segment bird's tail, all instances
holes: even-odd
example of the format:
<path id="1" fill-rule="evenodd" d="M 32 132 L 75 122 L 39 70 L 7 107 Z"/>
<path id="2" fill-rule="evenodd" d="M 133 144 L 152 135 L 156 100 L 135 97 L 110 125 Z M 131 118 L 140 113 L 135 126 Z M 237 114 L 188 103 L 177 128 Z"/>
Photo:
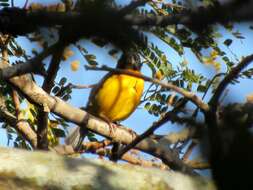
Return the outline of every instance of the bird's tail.
<path id="1" fill-rule="evenodd" d="M 84 139 L 87 134 L 87 129 L 86 129 L 83 127 L 78 126 L 76 127 L 72 130 L 71 130 L 69 134 L 65 139 L 65 144 L 70 145 L 72 146 L 75 151 L 80 151 L 82 148 L 82 143 Z"/>

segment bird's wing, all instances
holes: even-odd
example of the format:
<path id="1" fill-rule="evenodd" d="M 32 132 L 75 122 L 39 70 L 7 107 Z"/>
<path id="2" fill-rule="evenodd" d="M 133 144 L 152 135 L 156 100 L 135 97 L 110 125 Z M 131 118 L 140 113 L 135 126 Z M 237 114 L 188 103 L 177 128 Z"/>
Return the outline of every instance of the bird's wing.
<path id="1" fill-rule="evenodd" d="M 108 73 L 99 81 L 95 87 L 93 87 L 90 93 L 86 107 L 86 110 L 91 113 L 96 115 L 95 110 L 96 112 L 95 108 L 96 110 L 96 105 L 94 105 L 96 102 L 96 95 L 100 89 L 103 85 L 106 80 L 114 74 L 110 72 Z"/>

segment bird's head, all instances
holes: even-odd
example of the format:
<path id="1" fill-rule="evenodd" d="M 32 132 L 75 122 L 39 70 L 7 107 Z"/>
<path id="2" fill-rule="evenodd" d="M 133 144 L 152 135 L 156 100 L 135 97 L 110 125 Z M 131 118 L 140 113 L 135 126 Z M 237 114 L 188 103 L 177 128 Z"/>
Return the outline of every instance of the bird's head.
<path id="1" fill-rule="evenodd" d="M 117 68 L 122 69 L 128 69 L 135 70 L 139 71 L 141 68 L 142 64 L 139 56 L 137 52 L 129 51 L 131 52 L 124 52 L 121 56 L 118 62 L 117 67 Z"/>

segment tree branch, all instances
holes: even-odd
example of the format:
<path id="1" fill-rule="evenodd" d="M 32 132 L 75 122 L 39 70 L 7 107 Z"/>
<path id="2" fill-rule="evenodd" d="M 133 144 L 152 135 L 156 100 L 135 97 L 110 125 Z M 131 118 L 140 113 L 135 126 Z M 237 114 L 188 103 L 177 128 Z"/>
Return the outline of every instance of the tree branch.
<path id="1" fill-rule="evenodd" d="M 159 80 L 151 78 L 147 76 L 137 73 L 133 73 L 133 72 L 121 69 L 117 69 L 108 67 L 107 66 L 103 66 L 99 68 L 97 67 L 86 66 L 84 67 L 88 70 L 90 70 L 109 71 L 114 73 L 118 73 L 125 74 L 133 76 L 144 79 L 145 81 L 160 85 L 161 86 L 164 88 L 166 88 L 174 91 L 180 94 L 191 101 L 193 103 L 203 111 L 205 112 L 209 110 L 209 106 L 202 101 L 198 96 L 193 93 L 186 90 L 184 90 L 184 89 L 172 84 L 173 83 L 164 83 Z"/>
<path id="2" fill-rule="evenodd" d="M 0 11 L 0 20 L 1 32 L 16 35 L 22 35 L 33 32 L 39 27 L 46 26 L 46 27 L 57 26 L 66 26 L 64 27 L 79 29 L 76 34 L 77 39 L 86 36 L 87 30 L 82 30 L 79 26 L 89 25 L 89 31 L 96 31 L 95 29 L 105 30 L 109 28 L 104 28 L 104 23 L 113 23 L 112 28 L 119 25 L 119 23 L 123 23 L 138 26 L 160 26 L 164 27 L 168 25 L 179 24 L 187 25 L 196 29 L 204 29 L 207 25 L 217 23 L 223 23 L 231 21 L 250 21 L 253 19 L 252 4 L 248 3 L 251 1 L 241 1 L 241 3 L 232 1 L 228 3 L 205 8 L 200 8 L 194 11 L 190 11 L 181 14 L 164 16 L 154 15 L 150 16 L 142 15 L 126 15 L 114 23 L 107 19 L 112 19 L 116 15 L 120 15 L 121 10 L 125 14 L 146 0 L 141 0 L 133 3 L 120 10 L 114 9 L 110 11 L 105 11 L 101 14 L 97 14 L 96 10 L 77 12 L 62 12 L 34 11 L 16 8 L 6 8 Z M 92 18 L 97 21 L 91 22 L 89 19 Z M 104 32 L 103 31 L 99 31 L 98 35 Z"/>
<path id="3" fill-rule="evenodd" d="M 31 73 L 38 74 L 44 76 L 46 75 L 46 73 L 42 63 L 37 61 L 38 60 L 33 59 L 25 63 L 20 63 L 7 68 L 1 69 L 0 72 L 0 79 L 5 80 L 15 76 L 19 76 L 27 73 Z"/>
<path id="4" fill-rule="evenodd" d="M 193 160 L 189 160 L 191 161 L 187 161 L 186 164 L 195 169 L 202 170 L 206 169 L 210 169 L 211 167 L 209 163 L 207 162 L 203 162 L 202 160 L 202 162 L 195 160 L 197 161 Z"/>
<path id="5" fill-rule="evenodd" d="M 189 158 L 193 150 L 197 144 L 196 141 L 192 140 L 191 144 L 189 146 L 183 156 L 182 159 L 184 162 L 188 162 L 187 161 Z"/>
<path id="6" fill-rule="evenodd" d="M 46 49 L 34 58 L 33 58 L 25 63 L 21 63 L 6 67 L 4 67 L 0 68 L 0 79 L 2 80 L 6 80 L 15 76 L 20 76 L 29 73 L 40 74 L 38 75 L 46 76 L 47 74 L 42 63 L 42 60 L 58 49 L 60 46 L 60 44 L 57 44 L 57 43 L 53 45 Z M 7 60 L 2 60 L 5 61 Z"/>
<path id="7" fill-rule="evenodd" d="M 243 69 L 253 61 L 253 54 L 242 59 L 242 60 L 238 65 L 231 69 L 231 70 L 228 75 L 224 78 L 218 86 L 216 90 L 209 103 L 213 110 L 216 110 L 217 108 L 219 99 L 225 89 L 231 81 L 238 77 L 238 76 Z"/>
<path id="8" fill-rule="evenodd" d="M 90 153 L 95 154 L 101 157 L 103 157 L 105 156 L 110 158 L 111 156 L 111 149 L 107 148 L 106 147 L 112 144 L 112 141 L 108 140 L 102 140 L 104 141 L 87 142 L 83 142 L 82 144 L 82 148 L 80 151 L 76 152 L 71 145 L 59 145 L 55 147 L 52 148 L 52 151 L 56 152 L 62 155 L 72 155 L 78 153 Z M 128 153 L 124 155 L 123 156 L 121 159 L 122 160 L 135 165 L 139 165 L 147 167 L 156 167 L 162 169 L 168 169 L 168 167 L 162 163 L 161 162 L 157 162 L 145 160 L 137 157 L 132 154 Z"/>
<path id="9" fill-rule="evenodd" d="M 178 104 L 172 111 L 168 112 L 158 121 L 153 123 L 151 127 L 142 134 L 141 135 L 136 137 L 133 141 L 122 149 L 118 151 L 115 155 L 111 155 L 113 156 L 112 159 L 115 160 L 119 159 L 128 151 L 133 148 L 139 143 L 146 138 L 153 134 L 155 130 L 156 130 L 168 121 L 170 120 L 173 121 L 173 117 L 175 117 L 175 113 L 179 112 L 180 108 L 186 106 L 184 105 L 188 102 L 184 100 L 178 103 Z"/>
<path id="10" fill-rule="evenodd" d="M 109 189 L 113 190 L 117 189 L 134 190 L 144 189 L 149 190 L 153 189 L 166 190 L 179 190 L 183 189 L 192 190 L 214 190 L 216 189 L 213 182 L 204 177 L 193 177 L 188 175 L 184 175 L 178 172 L 161 170 L 152 168 L 146 168 L 125 164 L 114 164 L 104 160 L 84 159 L 86 158 L 78 159 L 60 156 L 54 153 L 42 152 L 35 151 L 33 152 L 15 149 L 0 148 L 0 171 L 1 175 L 0 179 L 1 183 L 1 189 L 5 190 L 16 189 L 14 190 L 33 189 L 55 189 L 59 190 L 70 189 Z M 132 177 L 128 177 L 130 173 Z"/>
<path id="11" fill-rule="evenodd" d="M 44 81 L 42 87 L 43 90 L 49 94 L 50 94 L 52 87 L 53 89 L 55 79 L 57 75 L 59 68 L 62 56 L 65 46 L 60 42 L 56 43 L 59 47 L 53 54 L 49 67 L 47 71 L 47 76 Z M 38 115 L 38 128 L 37 132 L 38 144 L 37 148 L 39 149 L 46 150 L 48 149 L 48 136 L 47 138 L 48 132 L 48 112 L 44 111 L 44 108 L 40 108 Z"/>
<path id="12" fill-rule="evenodd" d="M 16 117 L 7 110 L 3 97 L 0 97 L 0 115 L 1 121 L 3 121 L 5 122 L 16 130 L 23 138 L 29 142 L 32 147 L 36 147 L 37 145 L 37 136 L 36 134 L 29 125 L 27 121 L 22 120 L 18 120 L 17 117 Z"/>
<path id="13" fill-rule="evenodd" d="M 159 140 L 159 142 L 163 141 L 163 140 L 167 141 L 165 142 L 171 144 L 176 144 L 176 143 L 185 141 L 191 138 L 196 136 L 198 131 L 199 131 L 198 127 L 201 127 L 196 125 L 191 127 L 186 127 L 180 131 L 178 132 L 171 132 L 167 135 L 166 135 Z M 177 118 L 176 124 L 177 123 L 182 123 L 184 122 L 180 121 L 181 119 L 181 118 Z M 186 123 L 187 125 L 187 122 Z"/>

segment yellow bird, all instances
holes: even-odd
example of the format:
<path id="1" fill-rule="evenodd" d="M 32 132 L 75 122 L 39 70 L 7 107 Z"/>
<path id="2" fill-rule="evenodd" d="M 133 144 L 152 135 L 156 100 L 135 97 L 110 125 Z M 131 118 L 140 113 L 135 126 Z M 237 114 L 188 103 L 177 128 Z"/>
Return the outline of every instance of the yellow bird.
<path id="1" fill-rule="evenodd" d="M 87 112 L 96 116 L 104 120 L 109 123 L 114 122 L 121 121 L 127 118 L 134 112 L 140 101 L 144 87 L 144 80 L 136 77 L 124 74 L 118 74 L 110 72 L 101 79 L 101 80 L 92 90 L 90 94 L 86 110 Z M 117 68 L 121 69 L 125 69 L 132 72 L 140 73 L 141 65 L 140 59 L 137 53 L 133 52 L 127 52 L 122 55 L 117 64 Z M 86 132 L 83 127 L 75 129 L 65 140 L 66 144 L 70 144 L 75 148 L 73 149 L 79 150 L 84 137 L 83 137 Z"/>

